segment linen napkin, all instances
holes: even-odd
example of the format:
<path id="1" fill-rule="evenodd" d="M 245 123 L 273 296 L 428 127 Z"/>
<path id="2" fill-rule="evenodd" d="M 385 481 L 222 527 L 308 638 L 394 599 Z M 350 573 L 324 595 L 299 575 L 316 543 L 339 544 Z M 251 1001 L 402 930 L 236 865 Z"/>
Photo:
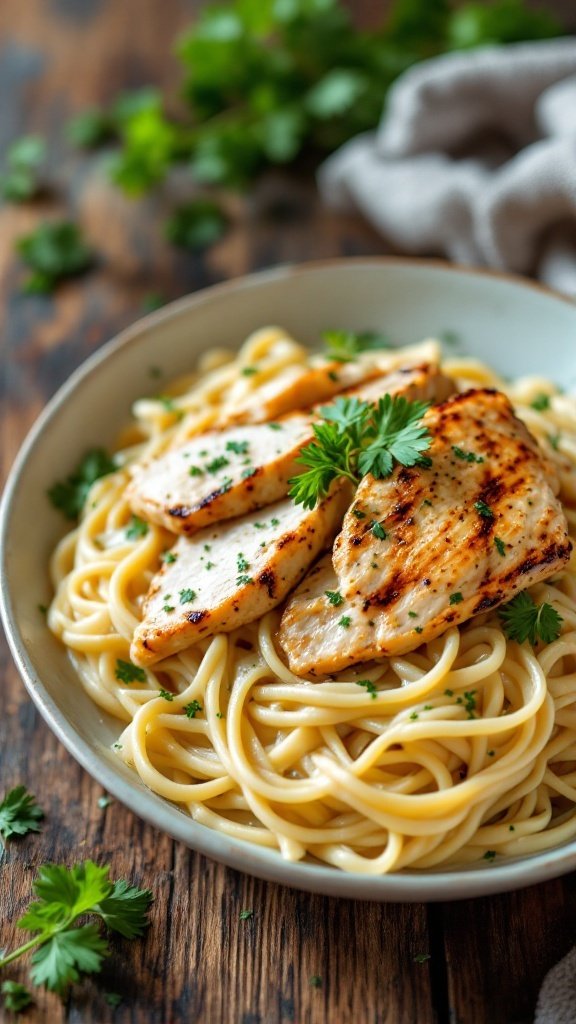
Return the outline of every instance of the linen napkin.
<path id="1" fill-rule="evenodd" d="M 534 1024 L 575 1024 L 576 1018 L 576 948 L 574 948 L 556 965 L 547 974 L 542 985 L 538 1000 Z"/>
<path id="2" fill-rule="evenodd" d="M 445 55 L 416 65 L 401 76 L 390 90 L 379 130 L 361 135 L 337 151 L 319 169 L 319 186 L 325 202 L 339 209 L 358 208 L 397 248 L 412 254 L 444 254 L 456 262 L 534 274 L 558 289 L 576 296 L 576 37 L 487 48 Z"/>

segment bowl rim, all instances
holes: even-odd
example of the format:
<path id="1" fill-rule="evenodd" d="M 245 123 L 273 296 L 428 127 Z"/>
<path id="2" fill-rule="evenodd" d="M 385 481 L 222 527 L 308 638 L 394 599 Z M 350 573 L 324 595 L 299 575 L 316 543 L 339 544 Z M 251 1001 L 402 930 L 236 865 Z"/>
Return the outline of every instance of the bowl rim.
<path id="1" fill-rule="evenodd" d="M 431 269 L 454 275 L 478 276 L 530 289 L 576 308 L 576 301 L 542 284 L 510 274 L 483 268 L 455 266 L 444 260 L 388 256 L 319 259 L 300 263 L 286 263 L 218 283 L 180 298 L 130 324 L 105 343 L 80 364 L 52 396 L 27 433 L 7 477 L 0 508 L 0 614 L 10 650 L 25 687 L 52 732 L 87 773 L 136 815 L 194 850 L 235 869 L 266 880 L 325 895 L 377 901 L 412 902 L 464 899 L 517 889 L 558 877 L 576 867 L 576 839 L 559 847 L 500 865 L 425 872 L 405 871 L 379 876 L 340 872 L 334 867 L 313 863 L 284 861 L 278 851 L 224 835 L 194 821 L 180 808 L 144 788 L 136 775 L 131 780 L 95 751 L 70 722 L 45 687 L 30 658 L 7 585 L 7 555 L 13 506 L 30 456 L 40 442 L 45 426 L 60 414 L 80 383 L 93 376 L 113 354 L 138 342 L 142 336 L 216 298 L 316 271 L 370 267 Z"/>

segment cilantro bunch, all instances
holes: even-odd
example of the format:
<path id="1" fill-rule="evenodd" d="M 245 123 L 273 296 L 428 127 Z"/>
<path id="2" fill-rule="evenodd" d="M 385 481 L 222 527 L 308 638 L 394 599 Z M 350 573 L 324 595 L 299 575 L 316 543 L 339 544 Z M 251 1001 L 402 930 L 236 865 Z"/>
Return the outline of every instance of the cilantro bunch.
<path id="1" fill-rule="evenodd" d="M 311 509 L 326 495 L 333 480 L 342 475 L 357 486 L 364 474 L 371 473 L 378 479 L 388 476 L 392 471 L 395 462 L 405 466 L 430 463 L 423 453 L 430 447 L 431 439 L 428 430 L 422 423 L 422 418 L 429 405 L 425 403 L 387 394 L 375 405 L 354 398 L 338 397 L 332 405 L 320 408 L 321 420 L 313 425 L 315 440 L 303 450 L 297 461 L 309 468 L 290 480 L 290 495 L 296 503 Z"/>

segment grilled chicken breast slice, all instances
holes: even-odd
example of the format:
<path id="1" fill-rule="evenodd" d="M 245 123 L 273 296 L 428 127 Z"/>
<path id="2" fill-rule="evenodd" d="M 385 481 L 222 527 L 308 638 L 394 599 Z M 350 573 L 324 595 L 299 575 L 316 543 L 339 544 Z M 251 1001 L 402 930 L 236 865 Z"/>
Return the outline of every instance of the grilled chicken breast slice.
<path id="1" fill-rule="evenodd" d="M 279 423 L 242 426 L 195 436 L 184 445 L 136 469 L 134 478 L 128 489 L 128 499 L 133 512 L 176 533 L 190 533 L 218 521 L 238 517 L 281 499 L 288 492 L 288 480 L 300 469 L 296 460 L 302 449 L 312 438 L 310 415 L 293 415 Z"/>
<path id="2" fill-rule="evenodd" d="M 293 670 L 301 674 L 319 675 L 334 672 L 355 663 L 383 656 L 404 653 L 441 634 L 449 625 L 460 623 L 513 597 L 517 592 L 558 572 L 569 558 L 571 547 L 565 515 L 550 486 L 549 468 L 536 443 L 503 394 L 487 390 L 473 390 L 428 410 L 423 419 L 431 432 L 430 467 L 398 467 L 384 481 L 364 476 L 334 546 L 333 562 L 337 578 L 330 588 L 342 595 L 342 603 L 334 610 L 316 589 L 306 595 L 307 578 L 288 603 L 281 622 L 279 640 Z M 317 627 L 311 628 L 314 608 L 321 612 Z M 338 627 L 343 616 L 351 621 Z"/>
<path id="3" fill-rule="evenodd" d="M 214 522 L 238 517 L 279 500 L 288 492 L 288 480 L 302 469 L 297 460 L 303 448 L 313 439 L 311 414 L 292 414 L 274 423 L 239 426 L 196 436 L 182 446 L 136 469 L 127 493 L 132 511 L 176 533 L 191 533 Z M 454 387 L 435 365 L 422 364 L 393 370 L 346 394 L 374 403 L 386 393 L 403 395 L 409 399 L 442 399 Z"/>
<path id="4" fill-rule="evenodd" d="M 154 578 L 144 604 L 144 617 L 135 632 L 130 653 L 132 660 L 139 666 L 150 665 L 216 633 L 228 632 L 258 618 L 277 605 L 298 582 L 319 553 L 331 544 L 351 499 L 349 484 L 335 484 L 327 497 L 314 510 L 305 510 L 288 499 L 267 507 L 265 516 L 254 513 L 221 526 L 201 530 L 191 538 L 181 536 L 172 551 L 175 560 L 165 565 Z"/>
<path id="5" fill-rule="evenodd" d="M 455 392 L 455 384 L 451 379 L 443 374 L 438 366 L 433 363 L 423 363 L 416 365 L 410 364 L 401 366 L 344 392 L 343 396 L 358 399 L 375 405 L 387 393 L 393 395 L 402 395 L 410 401 L 442 402 Z"/>
<path id="6" fill-rule="evenodd" d="M 417 345 L 394 350 L 381 349 L 359 354 L 354 360 L 343 362 L 315 356 L 308 364 L 290 364 L 279 370 L 254 367 L 255 372 L 241 378 L 232 389 L 216 423 L 218 429 L 235 424 L 268 422 L 295 410 L 300 410 L 329 401 L 334 395 L 408 364 L 439 363 L 440 347 L 437 341 L 427 340 Z"/>
<path id="7" fill-rule="evenodd" d="M 375 639 L 372 613 L 363 612 L 361 601 L 345 601 L 339 590 L 340 584 L 332 563 L 332 557 L 329 552 L 310 570 L 288 600 L 281 619 L 277 639 L 287 658 L 290 670 L 301 677 L 319 678 L 372 658 Z"/>

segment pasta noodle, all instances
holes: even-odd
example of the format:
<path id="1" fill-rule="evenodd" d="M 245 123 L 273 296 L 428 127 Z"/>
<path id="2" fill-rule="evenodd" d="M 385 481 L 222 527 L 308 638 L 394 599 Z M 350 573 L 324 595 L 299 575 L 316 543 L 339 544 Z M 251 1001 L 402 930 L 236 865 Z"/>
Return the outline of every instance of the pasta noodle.
<path id="1" fill-rule="evenodd" d="M 201 360 L 198 374 L 175 382 L 167 398 L 139 400 L 118 448 L 119 470 L 93 484 L 79 525 L 60 542 L 51 562 L 56 593 L 49 612 L 49 625 L 70 651 L 82 684 L 94 703 L 124 724 L 114 749 L 153 791 L 183 807 L 199 823 L 233 837 L 276 850 L 291 861 L 307 857 L 349 871 L 375 875 L 407 868 L 422 870 L 535 853 L 576 837 L 576 565 L 574 557 L 564 573 L 531 589 L 535 600 L 551 603 L 564 619 L 560 638 L 540 649 L 508 641 L 496 613 L 479 615 L 409 654 L 341 672 L 326 682 L 306 681 L 290 673 L 275 644 L 278 610 L 237 631 L 208 638 L 144 671 L 130 684 L 116 677 L 118 659 L 126 660 L 148 586 L 173 538 L 153 523 L 144 535 L 134 536 L 125 491 L 131 463 L 174 447 L 213 424 L 224 400 L 249 394 L 256 385 L 241 369 L 257 360 L 268 380 L 288 366 L 305 364 L 310 354 L 277 329 L 266 329 L 250 337 L 237 355 L 219 351 Z M 449 359 L 442 368 L 463 388 L 493 386 L 507 393 L 520 416 L 558 466 L 570 532 L 576 538 L 576 404 L 543 379 L 525 378 L 510 385 L 473 360 Z M 368 679 L 378 688 L 378 700 L 356 682 Z M 548 408 L 534 409 L 532 404 L 541 393 L 550 396 Z"/>

